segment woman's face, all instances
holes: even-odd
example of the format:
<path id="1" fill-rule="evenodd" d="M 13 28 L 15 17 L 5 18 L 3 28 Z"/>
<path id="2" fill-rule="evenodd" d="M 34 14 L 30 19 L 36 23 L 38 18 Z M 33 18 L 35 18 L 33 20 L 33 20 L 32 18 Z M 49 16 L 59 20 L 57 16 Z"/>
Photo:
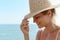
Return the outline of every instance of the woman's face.
<path id="1" fill-rule="evenodd" d="M 51 20 L 51 13 L 47 12 L 45 15 L 42 13 L 40 13 L 36 15 L 33 17 L 33 21 L 37 24 L 39 28 L 41 28 L 47 25 Z"/>

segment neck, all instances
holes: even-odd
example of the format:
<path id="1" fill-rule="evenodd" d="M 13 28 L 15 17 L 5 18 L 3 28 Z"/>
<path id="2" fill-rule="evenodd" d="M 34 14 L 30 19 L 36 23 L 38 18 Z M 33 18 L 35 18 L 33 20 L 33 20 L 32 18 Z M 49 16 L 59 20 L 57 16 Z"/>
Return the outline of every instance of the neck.
<path id="1" fill-rule="evenodd" d="M 49 23 L 47 23 L 49 24 L 44 27 L 46 27 L 46 31 L 49 32 L 51 32 L 55 30 L 56 29 L 56 25 L 51 22 Z"/>

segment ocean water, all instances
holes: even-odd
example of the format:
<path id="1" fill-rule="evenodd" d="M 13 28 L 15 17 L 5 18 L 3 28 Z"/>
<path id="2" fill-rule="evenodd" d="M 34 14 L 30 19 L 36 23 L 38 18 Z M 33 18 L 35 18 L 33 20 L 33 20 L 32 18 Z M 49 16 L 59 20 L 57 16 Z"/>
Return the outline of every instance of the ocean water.
<path id="1" fill-rule="evenodd" d="M 0 24 L 0 40 L 24 40 L 24 36 L 20 28 L 20 25 L 18 24 Z M 31 40 L 35 40 L 36 38 L 36 36 L 38 29 L 37 25 L 31 24 L 29 24 L 29 39 Z"/>

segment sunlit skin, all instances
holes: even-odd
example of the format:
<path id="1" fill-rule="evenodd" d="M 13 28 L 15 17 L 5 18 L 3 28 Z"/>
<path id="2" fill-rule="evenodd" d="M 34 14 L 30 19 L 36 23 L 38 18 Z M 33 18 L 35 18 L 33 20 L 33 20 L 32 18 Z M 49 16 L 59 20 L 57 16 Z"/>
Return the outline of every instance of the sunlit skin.
<path id="1" fill-rule="evenodd" d="M 33 17 L 34 21 L 38 26 L 40 28 L 46 25 L 47 24 L 49 24 L 47 23 L 51 20 L 49 20 L 49 16 L 48 15 L 44 15 L 41 13 L 37 14 L 37 15 Z"/>
<path id="2" fill-rule="evenodd" d="M 38 31 L 36 36 L 36 40 L 56 40 L 56 35 L 57 37 L 58 30 L 57 31 L 58 26 L 55 25 L 52 21 L 53 17 L 52 12 L 51 10 L 46 11 L 48 12 L 43 12 L 36 14 L 38 15 L 33 16 L 33 22 L 37 24 L 38 25 L 38 29 L 39 28 L 45 27 L 45 30 L 43 31 Z M 29 40 L 29 24 L 28 26 L 29 22 L 27 19 L 23 19 L 22 23 L 21 24 L 21 29 L 24 35 L 25 40 Z M 60 40 L 60 32 L 58 35 L 59 35 L 58 38 Z M 47 13 L 45 15 L 42 13 Z"/>
<path id="3" fill-rule="evenodd" d="M 34 23 L 36 23 L 40 29 L 41 26 L 42 27 L 44 27 L 45 25 L 45 27 L 52 22 L 52 14 L 50 10 L 48 12 L 47 11 L 45 15 L 42 13 L 40 13 L 34 16 L 33 18 L 34 20 L 33 19 Z"/>
<path id="4" fill-rule="evenodd" d="M 46 38 L 47 37 L 47 35 L 55 35 L 50 37 L 51 38 L 51 40 L 54 40 L 55 39 L 54 37 L 56 37 L 57 31 L 55 31 L 55 29 L 58 27 L 56 25 L 52 23 L 52 18 L 53 18 L 52 13 L 50 10 L 47 11 L 46 15 L 43 15 L 43 13 L 40 13 L 36 15 L 33 17 L 34 20 L 33 21 L 34 21 L 34 23 L 36 23 L 38 25 L 39 28 L 45 27 L 45 29 L 44 32 L 42 32 L 42 34 L 41 34 L 41 31 L 38 31 L 37 35 L 36 40 L 44 40 L 49 38 Z M 55 32 L 53 32 L 54 30 Z M 41 35 L 43 36 L 41 37 Z M 44 37 L 45 34 L 45 37 Z M 46 35 L 46 34 L 48 34 Z M 51 34 L 50 33 L 51 33 Z M 41 37 L 41 38 L 40 37 Z M 51 38 L 52 37 L 52 38 Z"/>

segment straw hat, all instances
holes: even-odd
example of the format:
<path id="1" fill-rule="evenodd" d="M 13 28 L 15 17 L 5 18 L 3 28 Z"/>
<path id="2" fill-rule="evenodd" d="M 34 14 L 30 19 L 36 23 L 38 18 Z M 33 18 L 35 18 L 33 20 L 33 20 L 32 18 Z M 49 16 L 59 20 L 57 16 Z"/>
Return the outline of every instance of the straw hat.
<path id="1" fill-rule="evenodd" d="M 30 8 L 30 13 L 23 18 L 28 19 L 41 12 L 49 9 L 56 8 L 60 6 L 60 4 L 55 4 L 57 5 L 54 4 L 53 6 L 52 2 L 51 2 L 48 0 L 29 0 Z"/>

